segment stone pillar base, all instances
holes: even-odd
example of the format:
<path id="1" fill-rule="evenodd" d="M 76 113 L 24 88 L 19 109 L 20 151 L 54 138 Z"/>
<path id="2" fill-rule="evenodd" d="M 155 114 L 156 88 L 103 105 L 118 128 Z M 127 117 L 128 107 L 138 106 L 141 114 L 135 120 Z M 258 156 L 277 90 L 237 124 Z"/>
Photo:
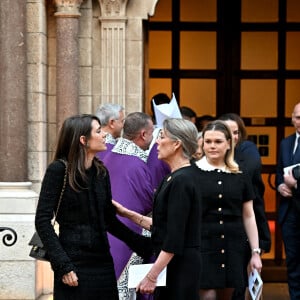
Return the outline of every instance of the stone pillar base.
<path id="1" fill-rule="evenodd" d="M 41 294 L 53 291 L 50 287 L 46 287 L 44 281 L 45 275 L 49 274 L 49 263 L 38 262 L 28 256 L 31 247 L 27 245 L 34 232 L 34 220 L 38 196 L 35 192 L 31 190 L 31 182 L 0 182 L 0 274 L 0 299 L 12 299 L 17 300 L 37 299 Z M 51 285 L 52 276 L 49 284 Z"/>

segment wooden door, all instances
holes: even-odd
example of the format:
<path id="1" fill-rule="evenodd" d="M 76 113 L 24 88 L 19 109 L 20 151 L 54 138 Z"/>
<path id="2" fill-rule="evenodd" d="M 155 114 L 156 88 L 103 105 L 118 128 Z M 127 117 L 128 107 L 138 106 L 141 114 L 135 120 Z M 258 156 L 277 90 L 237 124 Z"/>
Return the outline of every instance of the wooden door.
<path id="1" fill-rule="evenodd" d="M 300 0 L 159 0 L 155 13 L 147 23 L 146 66 L 146 81 L 145 110 L 150 113 L 150 100 L 155 93 L 164 92 L 170 96 L 174 92 L 180 106 L 190 106 L 199 116 L 208 114 L 217 117 L 221 114 L 231 112 L 238 113 L 245 121 L 249 138 L 257 144 L 263 163 L 263 178 L 266 186 L 265 199 L 266 210 L 272 234 L 272 251 L 264 256 L 265 281 L 285 281 L 284 253 L 279 226 L 276 221 L 278 200 L 274 185 L 275 173 L 279 144 L 282 138 L 293 132 L 291 124 L 291 115 L 293 107 L 300 99 Z"/>

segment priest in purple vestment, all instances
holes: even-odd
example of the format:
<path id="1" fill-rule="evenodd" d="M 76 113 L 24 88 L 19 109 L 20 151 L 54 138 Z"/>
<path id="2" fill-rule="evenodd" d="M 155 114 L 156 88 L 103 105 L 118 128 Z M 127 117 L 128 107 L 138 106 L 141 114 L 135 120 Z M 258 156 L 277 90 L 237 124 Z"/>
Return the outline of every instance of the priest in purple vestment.
<path id="1" fill-rule="evenodd" d="M 125 119 L 123 131 L 123 137 L 119 138 L 112 151 L 105 156 L 103 161 L 109 172 L 110 176 L 112 194 L 112 198 L 126 207 L 130 209 L 145 215 L 149 214 L 152 210 L 154 188 L 152 182 L 152 178 L 148 167 L 146 163 L 147 159 L 147 155 L 146 151 L 151 143 L 154 126 L 151 117 L 144 113 L 136 112 L 128 115 Z M 111 253 L 114 260 L 116 276 L 118 280 L 132 254 L 132 250 L 123 242 L 110 235 L 109 239 L 111 247 Z M 138 233 L 142 233 L 141 227 L 126 218 L 119 217 L 123 223 Z M 122 287 L 126 294 L 126 288 Z M 120 299 L 126 299 L 126 297 L 120 297 Z"/>

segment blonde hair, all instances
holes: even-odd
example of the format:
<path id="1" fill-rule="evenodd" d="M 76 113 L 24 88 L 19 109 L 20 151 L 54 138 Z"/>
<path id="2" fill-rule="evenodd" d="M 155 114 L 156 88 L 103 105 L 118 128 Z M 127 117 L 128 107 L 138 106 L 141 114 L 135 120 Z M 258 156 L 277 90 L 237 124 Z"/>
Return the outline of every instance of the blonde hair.
<path id="1" fill-rule="evenodd" d="M 233 173 L 238 173 L 240 172 L 238 164 L 235 162 L 234 157 L 234 143 L 232 137 L 230 128 L 227 125 L 224 121 L 218 120 L 216 120 L 206 124 L 202 132 L 203 139 L 205 136 L 205 132 L 208 131 L 219 131 L 223 133 L 226 139 L 230 141 L 230 149 L 226 152 L 225 159 L 225 164 L 228 170 Z"/>

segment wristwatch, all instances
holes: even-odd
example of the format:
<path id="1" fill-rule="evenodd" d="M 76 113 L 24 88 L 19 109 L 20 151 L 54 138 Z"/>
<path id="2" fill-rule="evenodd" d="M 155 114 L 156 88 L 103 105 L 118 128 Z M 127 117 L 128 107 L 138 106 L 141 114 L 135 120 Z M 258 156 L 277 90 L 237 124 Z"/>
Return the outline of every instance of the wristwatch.
<path id="1" fill-rule="evenodd" d="M 261 253 L 261 249 L 259 248 L 253 248 L 252 250 L 252 254 L 256 253 L 260 255 Z"/>

